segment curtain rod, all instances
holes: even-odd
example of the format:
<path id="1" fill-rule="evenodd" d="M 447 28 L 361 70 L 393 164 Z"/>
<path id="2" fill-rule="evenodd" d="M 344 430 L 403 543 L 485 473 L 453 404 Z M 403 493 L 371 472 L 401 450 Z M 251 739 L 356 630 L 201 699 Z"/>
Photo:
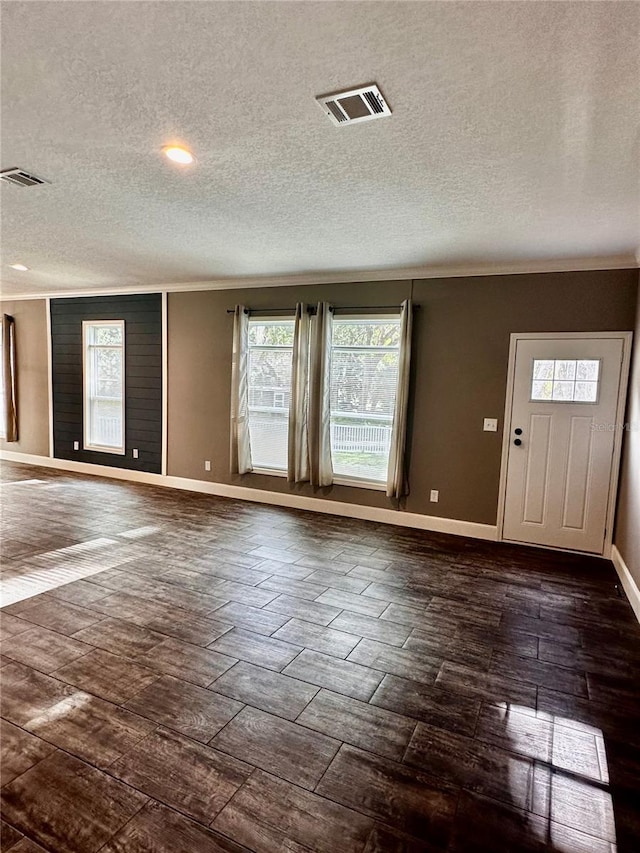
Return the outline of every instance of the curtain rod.
<path id="1" fill-rule="evenodd" d="M 398 311 L 402 310 L 400 305 L 386 305 L 384 306 L 331 306 L 330 311 L 387 311 L 391 310 Z M 288 307 L 284 308 L 265 308 L 249 309 L 245 308 L 245 313 L 257 313 L 261 314 L 272 313 L 295 313 L 295 308 Z M 315 305 L 308 305 L 306 311 L 315 313 L 316 309 Z M 235 314 L 235 309 L 227 309 L 226 314 Z M 413 304 L 414 310 L 421 307 L 417 304 Z"/>
<path id="2" fill-rule="evenodd" d="M 295 308 L 289 307 L 284 308 L 269 308 L 251 309 L 245 308 L 245 313 L 249 314 L 252 313 L 262 313 L 260 314 L 269 313 L 295 313 Z M 226 314 L 235 314 L 235 309 L 227 309 Z"/>
<path id="3" fill-rule="evenodd" d="M 390 311 L 388 310 L 400 311 L 402 306 L 400 305 L 386 305 L 384 306 L 331 306 L 331 311 L 351 311 L 355 310 L 362 311 Z M 420 307 L 418 304 L 413 304 L 413 308 L 416 309 Z"/>

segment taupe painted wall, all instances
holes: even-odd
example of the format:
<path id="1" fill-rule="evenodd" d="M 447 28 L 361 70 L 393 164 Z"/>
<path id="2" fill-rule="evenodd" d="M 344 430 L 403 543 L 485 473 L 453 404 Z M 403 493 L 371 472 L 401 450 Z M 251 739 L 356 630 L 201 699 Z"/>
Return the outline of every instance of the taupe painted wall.
<path id="1" fill-rule="evenodd" d="M 409 437 L 411 493 L 404 504 L 407 511 L 490 524 L 496 521 L 509 340 L 511 332 L 624 331 L 634 328 L 637 296 L 637 270 L 621 270 L 445 279 L 418 280 L 413 285 L 414 300 L 422 307 L 416 312 L 414 361 L 415 375 L 411 432 Z M 181 293 L 169 293 L 168 474 L 277 491 L 291 491 L 354 503 L 387 507 L 392 505 L 382 492 L 338 486 L 315 491 L 307 485 L 291 487 L 283 478 L 254 475 L 229 476 L 229 402 L 232 320 L 225 310 L 238 302 L 254 308 L 289 307 L 301 300 L 312 303 L 322 299 L 340 306 L 369 306 L 397 304 L 411 292 L 411 281 L 384 282 Z M 483 417 L 499 417 L 499 433 L 482 432 Z M 431 488 L 440 490 L 440 503 L 430 503 L 428 497 Z M 204 472 L 204 459 L 212 460 L 212 472 Z"/>
<path id="2" fill-rule="evenodd" d="M 636 583 L 640 588 L 640 282 L 638 288 L 638 308 L 635 326 L 635 347 L 630 379 L 627 413 L 625 421 L 628 425 L 624 437 L 623 454 L 614 539 L 614 543 L 620 552 Z"/>
<path id="3" fill-rule="evenodd" d="M 45 300 L 16 300 L 0 302 L 0 311 L 15 317 L 16 345 L 18 425 L 20 439 L 16 442 L 0 441 L 0 448 L 23 453 L 49 456 L 48 375 L 47 321 Z"/>

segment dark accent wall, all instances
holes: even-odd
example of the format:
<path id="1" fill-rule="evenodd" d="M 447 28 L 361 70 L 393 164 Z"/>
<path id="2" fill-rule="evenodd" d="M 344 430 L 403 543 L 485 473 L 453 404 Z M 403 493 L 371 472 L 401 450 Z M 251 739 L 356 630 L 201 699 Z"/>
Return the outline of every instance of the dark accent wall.
<path id="1" fill-rule="evenodd" d="M 54 457 L 154 473 L 161 473 L 162 426 L 162 299 L 160 294 L 103 297 L 51 299 L 51 308 Z M 103 319 L 121 319 L 125 321 L 125 455 L 83 450 L 83 376 L 82 321 Z M 138 448 L 139 458 L 133 459 L 132 448 Z M 79 441 L 80 451 L 73 450 L 73 441 Z"/>

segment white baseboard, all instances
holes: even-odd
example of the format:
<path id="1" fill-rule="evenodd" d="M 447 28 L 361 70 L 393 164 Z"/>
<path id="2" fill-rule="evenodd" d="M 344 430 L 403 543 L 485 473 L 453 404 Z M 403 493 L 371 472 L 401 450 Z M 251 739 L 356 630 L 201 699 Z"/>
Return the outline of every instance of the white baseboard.
<path id="1" fill-rule="evenodd" d="M 616 546 L 612 546 L 611 558 L 625 592 L 639 622 L 640 622 L 640 590 L 622 556 Z"/>
<path id="2" fill-rule="evenodd" d="M 288 493 L 282 493 L 232 485 L 116 468 L 106 466 L 1 450 L 0 459 L 27 464 L 151 485 L 185 490 L 218 496 L 335 515 L 441 533 L 451 534 L 492 541 L 497 541 L 497 527 L 493 525 L 429 516 L 386 508 L 372 507 Z"/>

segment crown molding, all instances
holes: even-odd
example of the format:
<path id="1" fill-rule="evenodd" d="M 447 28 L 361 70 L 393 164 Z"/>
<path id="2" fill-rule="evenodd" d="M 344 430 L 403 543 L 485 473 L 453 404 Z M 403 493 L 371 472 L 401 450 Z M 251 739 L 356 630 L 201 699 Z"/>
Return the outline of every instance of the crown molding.
<path id="1" fill-rule="evenodd" d="M 640 267 L 640 251 L 635 254 L 596 257 L 502 263 L 492 262 L 480 264 L 470 264 L 392 268 L 369 270 L 318 271 L 292 275 L 221 278 L 188 282 L 161 283 L 123 287 L 81 288 L 70 290 L 44 290 L 17 294 L 3 293 L 0 281 L 0 298 L 9 301 L 55 298 L 65 298 L 167 292 L 184 292 L 278 287 L 387 281 L 402 281 L 412 279 L 424 279 L 490 276 L 626 269 L 634 269 Z"/>

